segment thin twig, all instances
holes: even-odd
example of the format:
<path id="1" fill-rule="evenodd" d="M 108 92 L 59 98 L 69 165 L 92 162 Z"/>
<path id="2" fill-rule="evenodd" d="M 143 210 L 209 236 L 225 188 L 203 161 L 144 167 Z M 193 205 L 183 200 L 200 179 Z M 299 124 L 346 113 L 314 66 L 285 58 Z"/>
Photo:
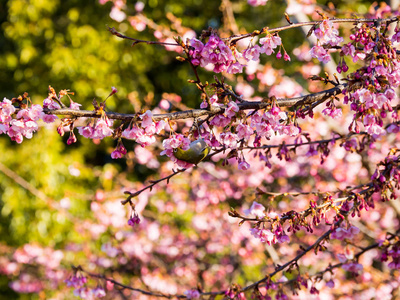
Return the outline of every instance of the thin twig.
<path id="1" fill-rule="evenodd" d="M 185 169 L 180 169 L 176 171 L 175 171 L 169 175 L 157 180 L 153 180 L 149 182 L 151 183 L 140 190 L 133 193 L 128 191 L 126 191 L 123 193 L 130 195 L 127 197 L 129 198 L 120 202 L 123 204 L 123 205 L 129 202 L 131 198 L 138 196 L 139 194 L 148 189 L 151 191 L 154 186 L 160 182 L 166 180 L 167 182 L 168 183 L 170 179 L 174 176 L 187 170 L 187 169 L 183 168 Z"/>
<path id="2" fill-rule="evenodd" d="M 158 293 L 147 291 L 142 289 L 134 288 L 130 286 L 121 283 L 111 278 L 109 278 L 104 275 L 89 272 L 85 270 L 81 267 L 79 267 L 79 270 L 87 274 L 88 276 L 105 280 L 110 282 L 122 288 L 138 292 L 142 294 L 157 297 L 170 299 L 175 298 L 187 298 L 186 296 L 182 295 L 169 295 Z"/>
<path id="3" fill-rule="evenodd" d="M 251 33 L 244 34 L 223 39 L 229 41 L 230 44 L 234 44 L 238 41 L 242 39 L 256 36 L 267 32 L 271 34 L 283 31 L 289 29 L 301 27 L 306 26 L 313 26 L 321 23 L 323 21 L 310 21 L 306 22 L 295 23 L 271 29 L 268 29 L 268 27 L 265 27 L 260 30 L 257 30 Z M 328 20 L 334 23 L 372 23 L 376 22 L 376 19 L 372 19 L 362 18 L 358 19 L 352 18 L 344 18 L 342 19 L 330 19 Z M 384 22 L 391 23 L 396 22 L 400 19 L 397 17 L 388 18 L 379 21 Z"/>

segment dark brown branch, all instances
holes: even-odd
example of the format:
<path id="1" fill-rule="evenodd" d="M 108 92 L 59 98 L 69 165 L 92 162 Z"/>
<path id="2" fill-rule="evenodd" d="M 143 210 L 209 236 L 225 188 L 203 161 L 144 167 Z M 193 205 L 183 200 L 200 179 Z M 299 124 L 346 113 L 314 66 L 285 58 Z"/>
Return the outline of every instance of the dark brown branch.
<path id="1" fill-rule="evenodd" d="M 297 105 L 311 104 L 319 101 L 324 100 L 342 93 L 347 86 L 347 84 L 339 84 L 333 88 L 320 92 L 303 96 L 291 98 L 283 98 L 277 99 L 277 104 L 281 107 L 289 107 Z M 193 118 L 198 118 L 202 116 L 219 114 L 225 112 L 225 106 L 217 107 L 211 111 L 206 109 L 195 109 L 170 113 L 158 114 L 153 115 L 154 121 L 165 120 L 163 119 L 175 120 Z M 98 118 L 102 117 L 94 111 L 66 109 L 59 109 L 55 110 L 43 109 L 44 113 L 48 114 L 63 115 L 68 115 L 74 117 L 82 117 Z M 239 110 L 254 110 L 266 108 L 271 103 L 267 97 L 264 101 L 244 101 L 238 104 Z M 125 114 L 113 112 L 107 112 L 106 114 L 109 119 L 122 120 L 130 120 L 138 115 L 136 114 Z"/>

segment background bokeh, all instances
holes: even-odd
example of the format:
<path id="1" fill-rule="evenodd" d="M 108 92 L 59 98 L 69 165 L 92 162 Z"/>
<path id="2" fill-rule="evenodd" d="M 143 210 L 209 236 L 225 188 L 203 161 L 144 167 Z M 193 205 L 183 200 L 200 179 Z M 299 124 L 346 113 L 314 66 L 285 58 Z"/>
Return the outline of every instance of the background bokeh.
<path id="1" fill-rule="evenodd" d="M 106 101 L 108 110 L 124 113 L 137 112 L 141 107 L 154 108 L 163 97 L 163 93 L 174 93 L 181 96 L 185 105 L 189 107 L 197 107 L 201 101 L 199 93 L 194 86 L 187 83 L 187 79 L 193 76 L 189 67 L 175 59 L 178 54 L 163 47 L 139 44 L 132 47 L 130 42 L 111 35 L 106 26 L 115 28 L 126 35 L 141 39 L 154 40 L 154 30 L 148 28 L 141 32 L 135 31 L 129 21 L 117 22 L 110 17 L 111 2 L 102 4 L 98 1 L 58 0 L 2 0 L 0 6 L 0 97 L 13 98 L 27 91 L 34 103 L 41 103 L 46 98 L 49 84 L 57 90 L 69 89 L 76 94 L 71 97 L 85 109 L 92 109 L 91 103 L 93 99 L 103 100 L 110 92 L 112 85 L 118 89 L 118 93 Z M 70 146 L 65 145 L 68 135 L 62 138 L 57 134 L 55 126 L 43 126 L 32 140 L 25 140 L 21 146 L 13 142 L 6 136 L 0 136 L 0 244 L 15 249 L 20 246 L 29 243 L 57 249 L 66 249 L 69 245 L 82 243 L 88 237 L 73 229 L 77 221 L 95 219 L 90 203 L 104 193 L 106 202 L 123 197 L 123 188 L 155 174 L 155 170 L 140 164 L 134 158 L 134 143 L 126 143 L 129 152 L 126 160 L 112 161 L 110 155 L 116 144 L 111 138 L 98 143 L 78 136 L 78 142 Z M 209 26 L 220 29 L 221 34 L 227 36 L 232 28 L 224 19 L 220 1 L 196 0 L 168 1 L 150 0 L 145 2 L 143 14 L 155 22 L 160 30 L 172 30 L 180 24 L 180 31 L 191 27 L 198 35 Z M 246 1 L 231 1 L 239 32 L 250 31 L 266 26 L 273 27 L 286 24 L 282 16 L 286 6 L 280 1 L 271 1 L 266 7 L 250 7 Z M 18 294 L 9 288 L 10 278 L 0 274 L 0 299 L 21 299 L 48 298 L 39 294 Z M 269 61 L 277 69 L 284 68 L 285 74 L 301 82 L 305 81 L 299 72 L 300 62 L 293 56 L 291 65 L 265 56 L 263 62 Z M 304 42 L 304 36 L 301 31 L 292 30 L 281 34 L 285 47 L 289 53 Z M 370 1 L 333 1 L 339 10 L 346 10 L 350 7 L 359 13 L 367 12 Z M 178 228 L 185 228 L 186 220 L 194 217 L 171 214 L 171 218 L 178 224 Z M 95 250 L 110 238 L 86 241 Z M 128 1 L 125 12 L 135 14 L 134 2 Z M 202 78 L 212 81 L 212 74 L 201 70 Z M 83 251 L 80 255 L 69 260 L 83 261 L 87 252 Z M 319 1 L 322 6 L 327 1 Z"/>

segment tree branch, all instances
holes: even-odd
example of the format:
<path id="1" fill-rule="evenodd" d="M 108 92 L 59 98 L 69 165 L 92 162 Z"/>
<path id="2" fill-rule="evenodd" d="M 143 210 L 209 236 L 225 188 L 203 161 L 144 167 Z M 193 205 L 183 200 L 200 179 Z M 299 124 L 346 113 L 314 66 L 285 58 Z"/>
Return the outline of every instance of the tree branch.
<path id="1" fill-rule="evenodd" d="M 332 88 L 327 90 L 304 96 L 289 98 L 283 98 L 277 99 L 277 104 L 281 107 L 289 107 L 299 105 L 311 104 L 319 101 L 324 100 L 342 93 L 347 86 L 347 84 L 340 84 Z M 178 120 L 192 118 L 197 118 L 202 116 L 219 114 L 224 112 L 226 107 L 224 106 L 214 108 L 212 111 L 205 109 L 195 109 L 170 113 L 160 114 L 153 114 L 153 120 L 156 121 L 167 119 L 172 120 Z M 44 113 L 58 115 L 68 115 L 74 117 L 82 117 L 99 118 L 102 116 L 94 111 L 67 109 L 55 109 L 57 110 L 43 109 Z M 239 110 L 256 110 L 266 108 L 270 103 L 270 99 L 265 97 L 263 101 L 244 101 L 238 104 Z M 136 114 L 127 114 L 112 112 L 106 112 L 107 117 L 110 119 L 128 121 L 138 116 Z"/>
<path id="2" fill-rule="evenodd" d="M 228 41 L 231 45 L 242 39 L 256 36 L 267 32 L 271 34 L 289 29 L 301 27 L 306 26 L 313 26 L 318 24 L 322 22 L 322 21 L 315 21 L 301 22 L 292 24 L 271 29 L 268 29 L 268 27 L 265 27 L 260 30 L 255 31 L 251 33 L 244 34 L 237 36 L 232 36 L 228 38 L 222 39 Z M 334 23 L 372 23 L 376 22 L 376 19 L 372 19 L 362 18 L 358 19 L 354 18 L 345 18 L 341 19 L 328 19 Z M 379 20 L 382 22 L 387 22 L 388 24 L 399 21 L 399 18 L 397 17 L 390 18 Z"/>

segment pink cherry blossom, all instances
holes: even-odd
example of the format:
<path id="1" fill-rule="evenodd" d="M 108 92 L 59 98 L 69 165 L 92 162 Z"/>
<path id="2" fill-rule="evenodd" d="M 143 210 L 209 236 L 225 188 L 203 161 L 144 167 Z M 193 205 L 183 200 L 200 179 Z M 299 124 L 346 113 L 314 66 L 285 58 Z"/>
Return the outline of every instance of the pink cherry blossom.
<path id="1" fill-rule="evenodd" d="M 262 50 L 260 46 L 256 44 L 256 45 L 250 47 L 244 50 L 242 54 L 244 59 L 245 59 L 248 61 L 258 61 L 261 53 L 262 53 Z"/>
<path id="2" fill-rule="evenodd" d="M 324 63 L 328 63 L 331 59 L 331 58 L 327 51 L 321 46 L 316 45 L 311 48 L 310 53 L 311 57 L 316 58 L 320 61 Z"/>
<path id="3" fill-rule="evenodd" d="M 244 212 L 246 216 L 250 215 L 254 215 L 260 218 L 263 218 L 265 215 L 265 207 L 261 204 L 255 201 L 254 200 L 250 208 L 245 210 L 244 211 Z"/>
<path id="4" fill-rule="evenodd" d="M 257 6 L 261 6 L 266 4 L 269 1 L 267 0 L 247 0 L 248 4 L 255 7 Z"/>
<path id="5" fill-rule="evenodd" d="M 141 123 L 142 128 L 145 128 L 149 126 L 153 123 L 152 117 L 153 115 L 151 111 L 147 110 L 144 114 L 140 115 L 140 117 L 142 120 L 142 125 Z"/>
<path id="6" fill-rule="evenodd" d="M 281 38 L 277 35 L 272 35 L 270 34 L 265 37 L 260 39 L 259 41 L 261 45 L 261 52 L 267 54 L 265 55 L 270 55 L 275 52 L 273 50 L 282 44 Z"/>

